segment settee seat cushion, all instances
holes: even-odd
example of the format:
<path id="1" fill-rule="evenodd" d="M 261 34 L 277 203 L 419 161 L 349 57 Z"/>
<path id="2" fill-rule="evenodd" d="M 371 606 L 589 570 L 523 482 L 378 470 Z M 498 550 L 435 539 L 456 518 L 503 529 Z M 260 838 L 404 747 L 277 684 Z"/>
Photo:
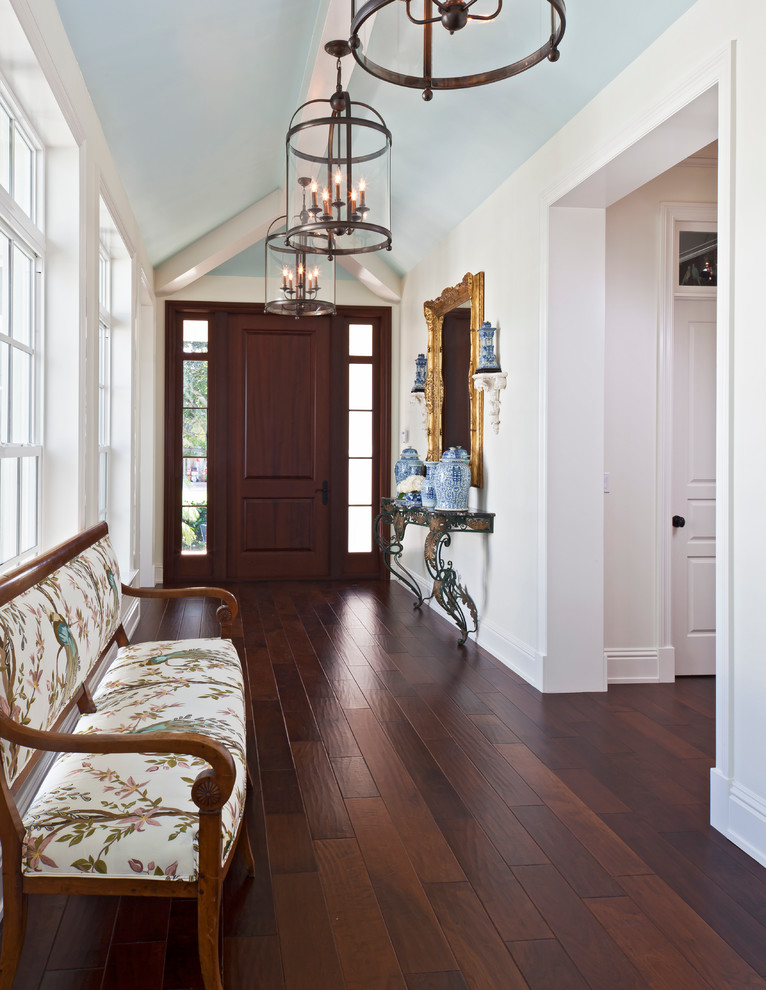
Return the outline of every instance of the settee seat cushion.
<path id="1" fill-rule="evenodd" d="M 201 759 L 181 755 L 123 754 L 65 754 L 58 756 L 23 819 L 25 831 L 24 873 L 45 873 L 61 877 L 93 873 L 119 877 L 153 877 L 169 880 L 197 880 L 198 861 L 198 809 L 191 798 L 191 783 L 207 763 Z M 74 731 L 79 733 L 175 731 L 203 733 L 225 744 L 234 758 L 236 773 L 234 789 L 222 811 L 222 862 L 235 841 L 243 812 L 246 787 L 246 727 L 242 671 L 237 652 L 230 642 L 221 638 L 143 643 L 121 648 L 94 695 L 97 712 L 81 716 Z"/>

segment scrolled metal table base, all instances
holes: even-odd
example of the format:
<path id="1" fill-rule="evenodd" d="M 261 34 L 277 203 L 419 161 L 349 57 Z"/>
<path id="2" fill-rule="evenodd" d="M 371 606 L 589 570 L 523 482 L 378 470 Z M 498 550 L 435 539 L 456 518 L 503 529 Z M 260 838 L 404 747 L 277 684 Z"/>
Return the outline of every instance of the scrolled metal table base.
<path id="1" fill-rule="evenodd" d="M 405 505 L 400 500 L 383 498 L 381 502 L 381 510 L 374 522 L 375 543 L 382 549 L 384 564 L 388 571 L 404 583 L 415 596 L 415 609 L 433 597 L 457 625 L 461 634 L 457 645 L 464 645 L 470 633 L 478 630 L 478 613 L 475 603 L 467 590 L 459 581 L 451 560 L 445 560 L 444 550 L 451 546 L 451 532 L 477 532 L 492 533 L 494 514 L 481 512 L 433 510 Z M 415 577 L 401 564 L 404 534 L 409 523 L 428 528 L 424 548 L 424 562 L 428 573 L 433 582 L 431 595 L 424 598 Z M 468 615 L 473 623 L 473 628 L 468 629 Z M 384 533 L 384 525 L 388 527 L 388 533 Z"/>

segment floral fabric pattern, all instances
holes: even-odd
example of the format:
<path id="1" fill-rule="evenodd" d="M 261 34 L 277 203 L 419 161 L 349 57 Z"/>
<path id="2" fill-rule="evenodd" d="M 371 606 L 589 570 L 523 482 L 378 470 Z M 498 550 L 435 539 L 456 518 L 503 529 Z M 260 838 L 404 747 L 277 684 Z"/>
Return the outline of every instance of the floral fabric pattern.
<path id="1" fill-rule="evenodd" d="M 24 818 L 25 836 L 24 872 L 71 876 L 98 873 L 119 877 L 151 876 L 156 878 L 194 880 L 197 876 L 198 809 L 191 799 L 191 785 L 206 761 L 178 754 L 64 754 L 57 759 Z M 77 733 L 177 731 L 202 732 L 222 742 L 233 755 L 236 768 L 235 787 L 222 812 L 222 861 L 226 858 L 237 834 L 243 811 L 246 787 L 244 690 L 240 663 L 235 647 L 227 640 L 206 639 L 138 644 L 122 648 L 94 695 L 97 713 L 79 718 Z"/>
<path id="2" fill-rule="evenodd" d="M 109 538 L 105 537 L 27 591 L 0 608 L 0 710 L 22 724 L 45 730 L 51 728 L 97 660 L 119 625 L 122 602 L 119 570 Z M 30 759 L 30 751 L 0 739 L 0 753 L 8 780 L 12 783 Z"/>

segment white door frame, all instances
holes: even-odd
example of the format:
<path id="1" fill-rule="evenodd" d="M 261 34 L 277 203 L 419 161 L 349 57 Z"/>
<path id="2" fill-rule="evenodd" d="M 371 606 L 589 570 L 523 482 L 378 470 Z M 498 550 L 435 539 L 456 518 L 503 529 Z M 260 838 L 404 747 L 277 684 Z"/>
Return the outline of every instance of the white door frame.
<path id="1" fill-rule="evenodd" d="M 672 639 L 672 616 L 671 611 L 672 589 L 672 533 L 669 523 L 672 513 L 673 405 L 674 306 L 676 295 L 678 224 L 700 222 L 718 223 L 718 209 L 716 204 L 702 204 L 667 202 L 661 204 L 660 296 L 658 336 L 657 422 L 657 508 L 656 529 L 657 569 L 658 669 L 660 682 L 672 682 L 675 677 L 675 655 Z M 717 400 L 716 431 L 720 435 L 719 425 L 722 409 Z M 695 297 L 694 291 L 684 293 L 689 297 Z"/>
<path id="2" fill-rule="evenodd" d="M 549 240 L 551 213 L 558 201 L 665 122 L 712 87 L 716 87 L 718 148 L 718 204 L 719 280 L 717 306 L 716 460 L 718 485 L 716 512 L 717 553 L 716 564 L 716 765 L 711 772 L 711 823 L 725 834 L 729 834 L 729 808 L 734 769 L 732 740 L 733 700 L 731 650 L 731 442 L 731 289 L 733 277 L 732 224 L 734 193 L 734 105 L 735 45 L 729 43 L 680 82 L 678 88 L 643 116 L 628 123 L 604 146 L 599 146 L 587 160 L 576 162 L 568 175 L 545 192 L 540 201 L 540 247 L 539 434 L 540 438 L 538 540 L 539 573 L 538 578 L 538 625 L 539 647 L 545 666 L 548 628 L 562 619 L 548 596 L 548 521 L 552 506 L 556 507 L 564 495 L 550 487 L 547 468 L 550 417 L 565 413 L 549 407 L 549 396 L 555 395 L 555 382 L 549 381 L 548 350 L 548 306 L 550 287 Z M 603 595 L 603 590 L 593 587 L 589 593 Z"/>

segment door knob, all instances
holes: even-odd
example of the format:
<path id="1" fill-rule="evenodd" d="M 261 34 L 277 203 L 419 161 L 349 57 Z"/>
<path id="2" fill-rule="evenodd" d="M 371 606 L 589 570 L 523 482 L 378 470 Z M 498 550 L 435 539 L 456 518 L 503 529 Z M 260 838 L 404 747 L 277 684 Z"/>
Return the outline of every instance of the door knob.
<path id="1" fill-rule="evenodd" d="M 315 489 L 316 493 L 321 491 L 322 497 L 322 505 L 328 505 L 329 489 L 329 485 L 327 480 L 324 480 L 321 489 Z"/>
<path id="2" fill-rule="evenodd" d="M 674 528 L 683 528 L 685 525 L 685 518 L 679 515 L 674 515 L 672 518 L 672 524 Z"/>

